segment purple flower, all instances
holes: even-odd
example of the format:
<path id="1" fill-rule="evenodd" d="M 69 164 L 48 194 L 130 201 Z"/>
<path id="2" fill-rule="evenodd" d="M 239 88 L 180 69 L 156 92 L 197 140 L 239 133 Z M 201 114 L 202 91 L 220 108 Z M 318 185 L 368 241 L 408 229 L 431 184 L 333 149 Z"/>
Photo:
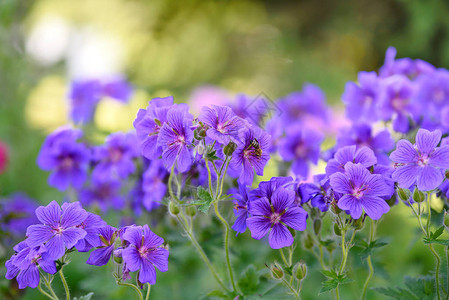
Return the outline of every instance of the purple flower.
<path id="1" fill-rule="evenodd" d="M 348 146 L 338 149 L 334 156 L 334 158 L 329 160 L 326 169 L 326 175 L 329 176 L 337 172 L 344 172 L 344 167 L 347 162 L 359 163 L 363 165 L 365 168 L 369 168 L 377 163 L 377 159 L 373 152 L 370 148 L 366 147 L 362 147 L 357 150 L 357 146 L 353 145 L 354 146 Z"/>
<path id="2" fill-rule="evenodd" d="M 101 217 L 95 214 L 88 212 L 87 218 L 79 225 L 76 227 L 83 229 L 86 233 L 85 237 L 79 240 L 75 246 L 76 249 L 81 252 L 88 252 L 91 248 L 95 246 L 97 241 L 99 229 L 107 225 L 106 222 L 101 219 Z"/>
<path id="3" fill-rule="evenodd" d="M 69 94 L 70 103 L 71 109 L 70 114 L 70 118 L 76 123 L 87 123 L 91 121 L 93 117 L 96 107 L 102 96 L 102 88 L 101 84 L 99 80 L 83 80 L 81 81 L 76 81 L 72 82 Z"/>
<path id="4" fill-rule="evenodd" d="M 416 183 L 419 191 L 430 191 L 437 188 L 443 182 L 444 176 L 443 177 L 444 170 L 449 169 L 449 146 L 445 146 L 437 147 L 441 139 L 441 132 L 438 130 L 431 132 L 424 129 L 419 129 L 416 138 L 416 142 L 414 147 L 408 140 L 399 140 L 396 146 L 396 150 L 391 153 L 390 159 L 398 164 L 392 176 L 393 180 L 397 182 L 401 188 L 409 188 Z"/>
<path id="5" fill-rule="evenodd" d="M 207 107 L 203 107 L 200 115 L 198 118 L 198 120 L 210 127 L 207 131 L 207 136 L 212 139 L 222 144 L 228 144 L 231 140 L 238 143 L 238 133 L 242 128 L 245 124 L 243 120 L 234 113 L 230 107 L 212 105 L 212 108 Z"/>
<path id="6" fill-rule="evenodd" d="M 90 265 L 102 266 L 107 264 L 114 250 L 114 243 L 117 236 L 117 229 L 111 226 L 107 225 L 98 229 L 96 232 L 96 236 L 95 241 L 93 245 L 96 249 L 92 251 L 86 263 Z"/>
<path id="7" fill-rule="evenodd" d="M 240 133 L 240 138 L 241 144 L 239 144 L 232 156 L 230 163 L 230 166 L 236 174 L 239 174 L 239 182 L 242 184 L 251 185 L 254 177 L 254 170 L 258 176 L 263 175 L 263 170 L 270 157 L 269 153 L 270 145 L 270 136 L 262 130 L 256 127 L 243 130 Z"/>
<path id="8" fill-rule="evenodd" d="M 269 243 L 271 248 L 278 249 L 292 245 L 294 240 L 292 235 L 288 229 L 287 226 L 293 229 L 303 231 L 306 227 L 307 212 L 303 209 L 295 204 L 295 192 L 283 188 L 279 188 L 272 194 L 271 201 L 265 197 L 251 202 L 251 206 L 249 211 L 252 216 L 247 219 L 247 225 L 251 232 L 252 237 L 259 240 L 269 232 Z"/>
<path id="9" fill-rule="evenodd" d="M 349 82 L 346 84 L 344 94 L 342 95 L 342 99 L 346 106 L 346 114 L 348 118 L 355 122 L 366 122 L 371 123 L 377 121 L 379 117 L 378 115 L 379 97 L 379 80 L 375 72 L 360 72 L 358 75 L 358 84 L 354 82 Z"/>
<path id="10" fill-rule="evenodd" d="M 121 183 L 119 180 L 111 179 L 100 179 L 93 177 L 91 182 L 91 186 L 85 188 L 81 190 L 79 194 L 81 203 L 87 206 L 98 205 L 102 212 L 106 212 L 110 208 L 118 210 L 124 208 L 125 200 L 121 194 Z"/>
<path id="11" fill-rule="evenodd" d="M 298 186 L 298 193 L 301 199 L 301 203 L 305 203 L 309 201 L 312 207 L 316 207 L 320 209 L 320 211 L 324 212 L 328 210 L 329 206 L 333 199 L 333 192 L 330 187 L 329 180 L 325 174 L 314 175 L 314 183 L 303 183 Z"/>
<path id="12" fill-rule="evenodd" d="M 397 52 L 394 47 L 389 47 L 386 52 L 385 61 L 384 66 L 381 67 L 379 71 L 380 77 L 388 77 L 397 74 L 408 76 L 409 78 L 413 78 L 421 74 L 429 73 L 434 71 L 435 67 L 430 64 L 429 63 L 419 59 L 414 60 L 410 58 L 405 58 L 395 59 Z"/>
<path id="13" fill-rule="evenodd" d="M 126 178 L 131 174 L 135 172 L 135 165 L 133 160 L 139 155 L 138 148 L 138 142 L 134 133 L 125 134 L 121 132 L 117 132 L 108 136 L 104 145 L 99 146 L 94 149 L 94 160 L 98 162 L 93 171 L 93 177 L 100 178 Z"/>
<path id="14" fill-rule="evenodd" d="M 393 119 L 393 129 L 398 132 L 407 133 L 410 129 L 410 122 L 409 118 L 415 118 L 418 114 L 419 108 L 414 98 L 416 90 L 414 85 L 407 77 L 400 75 L 395 75 L 383 80 L 382 83 L 380 99 L 380 108 L 381 118 L 386 121 Z"/>
<path id="15" fill-rule="evenodd" d="M 271 198 L 273 194 L 276 190 L 277 189 L 282 187 L 288 189 L 293 186 L 294 182 L 292 177 L 273 177 L 268 181 L 264 181 L 260 182 L 258 188 L 255 189 L 250 192 L 250 196 L 251 200 L 265 197 L 269 199 L 271 202 Z"/>
<path id="16" fill-rule="evenodd" d="M 293 161 L 291 168 L 294 173 L 303 177 L 307 177 L 309 172 L 309 163 L 317 164 L 318 162 L 320 150 L 320 146 L 323 140 L 323 136 L 314 130 L 300 127 L 301 126 L 297 123 L 287 128 L 285 137 L 280 141 L 279 148 L 279 152 L 282 158 L 287 161 Z"/>
<path id="17" fill-rule="evenodd" d="M 23 193 L 16 193 L 9 196 L 5 199 L 1 199 L 0 204 L 0 229 L 5 232 L 12 234 L 14 236 L 24 235 L 28 226 L 36 223 L 37 219 L 34 212 L 38 206 L 36 202 Z"/>
<path id="18" fill-rule="evenodd" d="M 151 162 L 150 166 L 148 168 L 143 174 L 143 180 L 142 187 L 144 194 L 143 199 L 143 206 L 149 211 L 161 205 L 161 203 L 167 191 L 167 187 L 164 182 L 164 178 L 168 175 L 167 171 L 160 160 L 156 160 Z"/>
<path id="19" fill-rule="evenodd" d="M 238 193 L 233 194 L 234 200 L 233 199 L 234 207 L 234 215 L 237 217 L 231 229 L 236 230 L 237 234 L 245 232 L 247 227 L 246 222 L 248 215 L 249 203 L 250 205 L 249 192 L 247 186 L 239 184 L 239 188 Z"/>
<path id="20" fill-rule="evenodd" d="M 258 126 L 260 126 L 263 120 L 266 115 L 267 109 L 265 99 L 259 98 L 250 97 L 244 94 L 238 94 L 233 102 L 229 103 L 227 106 L 231 107 L 232 111 L 239 117 L 247 121 L 251 124 Z"/>
<path id="21" fill-rule="evenodd" d="M 77 139 L 81 136 L 81 131 L 72 129 L 62 128 L 49 135 L 41 148 L 37 161 L 39 167 L 44 170 L 52 172 L 49 178 L 49 185 L 57 188 L 62 191 L 71 186 L 75 188 L 80 188 L 86 179 L 90 158 L 90 153 L 84 144 L 77 143 Z"/>
<path id="22" fill-rule="evenodd" d="M 193 132 L 191 128 L 192 124 L 192 116 L 186 112 L 186 110 L 180 107 L 174 107 L 167 112 L 167 122 L 165 122 L 160 130 L 160 133 L 157 142 L 158 146 L 162 147 L 162 158 L 165 166 L 169 169 L 175 164 L 176 164 L 178 171 L 182 173 L 188 170 L 192 163 L 192 156 L 188 147 L 192 144 L 193 138 Z"/>
<path id="23" fill-rule="evenodd" d="M 127 228 L 123 235 L 123 239 L 129 242 L 131 244 L 122 251 L 123 259 L 128 269 L 132 272 L 140 270 L 139 280 L 142 284 L 147 283 L 152 285 L 156 283 L 156 274 L 155 267 L 159 269 L 162 273 L 168 271 L 168 261 L 169 251 L 160 246 L 164 243 L 163 239 L 155 234 L 149 229 L 148 225 L 142 226 L 135 226 Z"/>
<path id="24" fill-rule="evenodd" d="M 132 88 L 130 84 L 123 78 L 119 76 L 106 80 L 103 84 L 102 90 L 104 95 L 124 103 L 128 102 L 128 101 L 132 95 Z"/>
<path id="25" fill-rule="evenodd" d="M 45 272 L 52 274 L 57 273 L 56 265 L 54 261 L 48 257 L 48 253 L 46 247 L 43 245 L 35 247 L 30 247 L 27 245 L 27 241 L 23 241 L 14 247 L 15 253 L 5 264 L 7 270 L 5 278 L 11 281 L 15 276 L 21 290 L 28 286 L 35 289 L 39 284 L 40 280 L 39 267 Z"/>
<path id="26" fill-rule="evenodd" d="M 56 201 L 53 201 L 45 207 L 41 206 L 36 209 L 36 216 L 42 224 L 36 225 L 31 225 L 27 230 L 27 245 L 33 248 L 45 244 L 49 259 L 56 260 L 63 256 L 66 248 L 69 249 L 75 246 L 79 240 L 83 239 L 86 235 L 86 231 L 78 227 L 88 216 L 87 212 L 81 208 L 79 202 L 71 203 L 63 203 L 62 210 Z"/>
<path id="27" fill-rule="evenodd" d="M 386 130 L 381 131 L 374 136 L 372 132 L 371 126 L 364 124 L 359 124 L 357 125 L 353 125 L 351 128 L 340 131 L 339 135 L 337 137 L 337 143 L 336 147 L 340 148 L 344 146 L 356 145 L 358 149 L 364 146 L 369 147 L 375 153 L 377 160 L 379 164 L 389 165 L 390 161 L 388 157 L 387 152 L 391 151 L 394 147 L 395 143 L 389 132 Z"/>
<path id="28" fill-rule="evenodd" d="M 355 164 L 348 162 L 345 166 L 345 173 L 338 172 L 331 175 L 330 178 L 330 185 L 335 191 L 342 194 L 342 196 L 338 201 L 338 207 L 343 210 L 348 210 L 353 219 L 360 219 L 363 209 L 369 217 L 375 220 L 380 219 L 383 214 L 389 211 L 389 206 L 382 197 L 387 196 L 389 189 L 385 182 L 384 178 L 378 174 L 372 174 L 367 170 L 365 166 L 359 163 Z"/>
<path id="29" fill-rule="evenodd" d="M 157 159 L 162 154 L 161 147 L 157 145 L 158 136 L 162 126 L 167 120 L 167 112 L 173 105 L 173 97 L 167 97 L 163 98 L 155 98 L 150 101 L 147 109 L 140 109 L 137 114 L 137 116 L 132 125 L 135 127 L 137 136 L 140 141 L 140 149 L 143 156 L 149 159 Z"/>

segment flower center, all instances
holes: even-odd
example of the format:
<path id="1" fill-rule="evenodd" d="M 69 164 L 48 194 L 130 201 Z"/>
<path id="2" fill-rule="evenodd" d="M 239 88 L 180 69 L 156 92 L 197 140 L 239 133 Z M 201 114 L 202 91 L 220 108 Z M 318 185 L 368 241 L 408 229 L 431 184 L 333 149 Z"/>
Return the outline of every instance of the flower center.
<path id="1" fill-rule="evenodd" d="M 73 168 L 75 164 L 73 159 L 71 157 L 67 156 L 62 159 L 60 163 L 60 168 L 64 170 L 69 170 Z"/>
<path id="2" fill-rule="evenodd" d="M 419 158 L 417 164 L 420 166 L 426 166 L 428 164 L 429 160 L 429 159 L 428 155 L 424 154 L 421 154 Z"/>
<path id="3" fill-rule="evenodd" d="M 406 100 L 401 98 L 398 96 L 394 98 L 393 98 L 391 102 L 392 107 L 397 111 L 403 111 L 407 104 L 407 102 Z"/>
<path id="4" fill-rule="evenodd" d="M 59 227 L 54 227 L 53 230 L 54 233 L 57 234 L 62 234 L 63 230 L 63 228 L 62 228 L 58 226 Z"/>
<path id="5" fill-rule="evenodd" d="M 437 89 L 434 94 L 434 96 L 435 102 L 439 103 L 443 102 L 444 98 L 445 98 L 445 94 L 443 90 Z"/>
<path id="6" fill-rule="evenodd" d="M 270 217 L 270 220 L 272 224 L 276 224 L 280 222 L 281 218 L 282 215 L 276 212 L 273 212 Z"/>
<path id="7" fill-rule="evenodd" d="M 307 148 L 305 144 L 304 146 L 304 142 L 303 144 L 302 142 L 298 144 L 295 148 L 295 156 L 301 158 L 299 157 L 304 157 L 307 151 Z"/>
<path id="8" fill-rule="evenodd" d="M 115 148 L 110 148 L 109 151 L 110 160 L 114 163 L 116 163 L 120 161 L 123 155 L 123 151 L 121 149 Z"/>
<path id="9" fill-rule="evenodd" d="M 364 193 L 366 190 L 366 188 L 362 187 L 358 187 L 360 188 L 354 188 L 353 193 L 352 195 L 356 198 L 359 199 L 363 197 Z"/>
<path id="10" fill-rule="evenodd" d="M 226 129 L 225 129 L 223 124 L 218 124 L 217 127 L 217 131 L 219 131 L 219 132 L 224 134 L 225 132 L 226 134 Z"/>

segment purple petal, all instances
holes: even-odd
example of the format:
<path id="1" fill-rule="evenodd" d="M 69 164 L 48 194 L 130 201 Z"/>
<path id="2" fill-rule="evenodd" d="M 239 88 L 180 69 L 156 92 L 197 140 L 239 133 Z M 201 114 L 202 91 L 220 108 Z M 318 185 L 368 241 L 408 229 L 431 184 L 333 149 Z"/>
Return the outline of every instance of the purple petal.
<path id="1" fill-rule="evenodd" d="M 356 153 L 356 146 L 354 145 L 350 146 L 348 146 L 340 148 L 335 154 L 335 158 L 339 163 L 343 165 L 350 161 L 353 161 L 354 157 Z"/>
<path id="2" fill-rule="evenodd" d="M 7 270 L 6 275 L 5 274 L 6 279 L 11 280 L 15 277 L 16 277 L 20 270 L 19 268 L 12 263 L 12 257 L 10 260 L 6 261 L 5 266 Z"/>
<path id="3" fill-rule="evenodd" d="M 339 172 L 335 173 L 330 176 L 330 184 L 331 186 L 336 192 L 344 194 L 348 194 L 352 193 L 352 188 L 348 179 L 347 175 Z"/>
<path id="4" fill-rule="evenodd" d="M 360 163 L 366 168 L 367 168 L 376 164 L 377 163 L 377 159 L 373 151 L 373 150 L 366 146 L 361 148 L 356 152 L 354 159 L 354 163 Z"/>
<path id="5" fill-rule="evenodd" d="M 401 140 L 397 142 L 396 149 L 390 154 L 390 158 L 393 162 L 400 163 L 412 163 L 417 161 L 418 159 L 418 154 L 417 152 L 411 143 L 407 140 Z"/>
<path id="6" fill-rule="evenodd" d="M 252 216 L 254 217 L 249 217 L 247 220 L 247 225 L 251 233 L 252 238 L 259 240 L 260 239 L 266 235 L 270 229 L 271 225 L 271 224 L 270 220 L 261 216 Z"/>
<path id="7" fill-rule="evenodd" d="M 434 152 L 430 155 L 429 161 L 429 165 L 434 167 L 446 169 L 449 169 L 449 145 L 445 146 L 442 146 L 438 148 L 436 148 Z"/>
<path id="8" fill-rule="evenodd" d="M 143 260 L 142 265 L 142 267 L 140 271 L 139 280 L 142 283 L 148 283 L 152 285 L 156 283 L 156 273 L 155 268 L 151 262 L 147 260 Z"/>
<path id="9" fill-rule="evenodd" d="M 421 168 L 420 167 L 420 171 L 417 177 L 417 186 L 420 191 L 430 191 L 437 188 L 443 181 L 444 177 L 441 171 L 433 167 L 429 166 L 425 166 Z"/>
<path id="10" fill-rule="evenodd" d="M 123 235 L 123 239 L 127 241 L 138 248 L 141 246 L 143 233 L 142 231 L 142 227 L 140 226 L 136 226 L 132 227 L 127 227 Z"/>
<path id="11" fill-rule="evenodd" d="M 422 154 L 428 154 L 436 148 L 439 143 L 441 139 L 441 132 L 438 130 L 432 131 L 434 132 L 429 132 L 428 130 L 420 128 L 416 136 L 415 142 L 418 149 Z"/>
<path id="12" fill-rule="evenodd" d="M 49 226 L 38 224 L 40 225 L 32 225 L 28 227 L 26 236 L 27 235 L 28 236 L 27 240 L 26 240 L 29 247 L 36 247 L 46 242 L 53 237 L 54 234 Z"/>
<path id="13" fill-rule="evenodd" d="M 368 180 L 372 175 L 366 168 L 366 167 L 359 163 L 358 164 L 354 164 L 350 162 L 345 165 L 345 170 L 350 180 L 352 188 L 353 187 L 362 187 Z"/>
<path id="14" fill-rule="evenodd" d="M 385 200 L 378 197 L 374 197 L 366 196 L 362 198 L 362 205 L 366 213 L 371 219 L 376 220 L 380 219 L 383 214 L 388 212 L 391 209 Z"/>
<path id="15" fill-rule="evenodd" d="M 48 258 L 52 260 L 56 260 L 60 258 L 65 254 L 65 250 L 64 241 L 62 235 L 58 234 L 52 238 L 45 244 L 47 251 Z"/>
<path id="16" fill-rule="evenodd" d="M 296 230 L 303 231 L 306 229 L 308 213 L 302 208 L 300 207 L 291 207 L 282 215 L 281 220 L 284 223 L 288 226 Z"/>
<path id="17" fill-rule="evenodd" d="M 268 198 L 264 197 L 259 199 L 252 202 L 249 211 L 253 216 L 267 216 L 271 215 L 271 207 Z"/>
<path id="18" fill-rule="evenodd" d="M 51 274 L 55 274 L 57 272 L 56 265 L 55 261 L 51 260 L 46 260 L 42 259 L 39 261 L 39 265 L 42 269 L 44 271 L 47 273 Z"/>
<path id="19" fill-rule="evenodd" d="M 69 229 L 65 229 L 62 233 L 63 240 L 65 245 L 68 249 L 72 248 L 79 240 L 83 239 L 86 235 L 86 231 L 80 228 L 67 228 Z"/>
<path id="20" fill-rule="evenodd" d="M 288 229 L 284 226 L 278 223 L 274 225 L 270 233 L 269 238 L 269 243 L 271 248 L 274 249 L 279 249 L 285 247 L 291 246 L 292 245 L 294 240 L 292 235 Z"/>
<path id="21" fill-rule="evenodd" d="M 81 208 L 79 202 L 75 202 L 69 204 L 65 206 L 64 207 L 61 219 L 61 225 L 63 228 L 67 228 L 79 225 L 87 218 L 88 214 L 85 210 Z"/>
<path id="22" fill-rule="evenodd" d="M 416 182 L 418 175 L 420 172 L 421 167 L 418 166 L 414 164 L 410 165 L 408 165 L 399 167 L 394 171 L 392 175 L 392 179 L 397 182 L 398 182 L 399 187 L 404 188 L 409 188 Z"/>
<path id="23" fill-rule="evenodd" d="M 276 212 L 280 213 L 292 205 L 295 199 L 295 192 L 291 190 L 287 190 L 283 188 L 277 188 L 273 194 L 271 199 L 271 203 L 275 211 Z"/>
<path id="24" fill-rule="evenodd" d="M 106 247 L 98 248 L 92 251 L 86 263 L 90 265 L 102 266 L 107 264 L 111 256 L 114 249 L 113 245 Z"/>
<path id="25" fill-rule="evenodd" d="M 149 248 L 154 248 L 159 246 L 163 244 L 164 243 L 164 239 L 158 236 L 150 230 L 148 225 L 144 225 L 143 228 L 143 232 L 144 240 L 143 245 Z"/>
<path id="26" fill-rule="evenodd" d="M 128 269 L 132 272 L 139 270 L 141 266 L 142 262 L 142 260 L 137 249 L 136 248 L 132 246 L 128 246 L 127 248 L 123 249 L 122 254 L 123 259 L 126 264 Z"/>
<path id="27" fill-rule="evenodd" d="M 169 251 L 163 248 L 156 248 L 156 249 L 152 251 L 148 257 L 148 259 L 152 264 L 160 270 L 158 271 L 164 272 L 168 271 L 168 261 Z"/>
<path id="28" fill-rule="evenodd" d="M 177 160 L 177 163 L 178 171 L 182 173 L 187 171 L 190 167 L 192 163 L 192 158 L 190 153 L 186 145 L 185 145 L 181 147 Z"/>
<path id="29" fill-rule="evenodd" d="M 37 267 L 35 264 L 31 264 L 26 270 L 21 271 L 17 277 L 17 281 L 19 285 L 19 289 L 23 289 L 27 287 L 28 286 L 32 288 L 36 288 L 39 284 L 40 278 L 39 272 Z"/>
<path id="30" fill-rule="evenodd" d="M 50 203 L 46 206 L 47 207 L 41 206 L 36 209 L 36 215 L 40 222 L 46 225 L 54 226 L 58 224 L 60 220 L 61 216 L 61 209 L 59 205 L 56 201 L 53 201 Z"/>
<path id="31" fill-rule="evenodd" d="M 350 195 L 345 195 L 339 199 L 338 202 L 338 207 L 343 210 L 349 210 L 351 216 L 355 219 L 357 219 L 361 217 L 362 213 L 362 206 L 359 199 L 356 198 Z"/>

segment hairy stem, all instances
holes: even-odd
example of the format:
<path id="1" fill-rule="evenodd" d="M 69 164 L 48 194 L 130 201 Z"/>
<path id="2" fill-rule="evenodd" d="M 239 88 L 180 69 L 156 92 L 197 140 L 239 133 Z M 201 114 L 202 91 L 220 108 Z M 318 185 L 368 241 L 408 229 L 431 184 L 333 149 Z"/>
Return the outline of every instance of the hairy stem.
<path id="1" fill-rule="evenodd" d="M 44 295 L 49 298 L 53 300 L 57 300 L 57 297 L 56 299 L 52 296 L 43 290 L 41 286 L 41 283 L 39 283 L 38 288 L 39 291 Z"/>
<path id="2" fill-rule="evenodd" d="M 296 299 L 300 300 L 300 298 L 299 294 L 285 278 L 282 278 L 283 283 L 287 286 L 294 295 Z"/>
<path id="3" fill-rule="evenodd" d="M 60 277 L 63 284 L 66 295 L 66 299 L 69 300 L 70 300 L 70 292 L 67 282 L 63 273 L 63 268 L 61 268 L 59 272 Z"/>
<path id="4" fill-rule="evenodd" d="M 432 244 L 428 244 L 430 250 L 435 257 L 437 262 L 436 265 L 435 280 L 436 284 L 437 296 L 438 299 L 441 299 L 440 293 L 439 276 L 440 262 L 440 258 L 438 254 L 434 249 Z M 431 213 L 431 209 L 430 200 L 431 192 L 427 192 L 427 203 L 428 215 L 426 225 L 426 229 L 427 237 L 430 237 L 430 229 Z"/>
<path id="5" fill-rule="evenodd" d="M 123 286 L 127 286 L 132 288 L 138 293 L 139 299 L 139 300 L 143 300 L 143 296 L 139 288 L 133 284 L 122 282 L 118 280 L 116 283 L 119 285 Z"/>
<path id="6" fill-rule="evenodd" d="M 149 300 L 149 298 L 151 290 L 151 285 L 149 284 L 147 284 L 147 291 L 146 295 L 145 300 Z"/>
<path id="7" fill-rule="evenodd" d="M 371 259 L 371 255 L 368 255 L 367 260 L 368 267 L 369 269 L 369 273 L 367 278 L 365 282 L 363 287 L 361 299 L 364 300 L 366 296 L 367 289 L 370 281 L 373 275 L 374 271 Z M 374 240 L 375 228 L 376 224 L 374 220 L 371 220 L 370 233 L 368 245 L 370 245 L 373 240 Z"/>

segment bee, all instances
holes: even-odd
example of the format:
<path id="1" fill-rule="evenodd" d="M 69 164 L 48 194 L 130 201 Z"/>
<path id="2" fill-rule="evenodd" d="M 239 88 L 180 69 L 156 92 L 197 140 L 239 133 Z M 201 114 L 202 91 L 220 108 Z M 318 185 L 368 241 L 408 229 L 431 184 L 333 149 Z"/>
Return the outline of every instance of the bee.
<path id="1" fill-rule="evenodd" d="M 260 158 L 262 154 L 262 150 L 258 141 L 255 137 L 254 139 L 250 141 L 250 146 L 248 147 L 252 147 L 254 149 L 254 153 L 257 158 Z"/>

